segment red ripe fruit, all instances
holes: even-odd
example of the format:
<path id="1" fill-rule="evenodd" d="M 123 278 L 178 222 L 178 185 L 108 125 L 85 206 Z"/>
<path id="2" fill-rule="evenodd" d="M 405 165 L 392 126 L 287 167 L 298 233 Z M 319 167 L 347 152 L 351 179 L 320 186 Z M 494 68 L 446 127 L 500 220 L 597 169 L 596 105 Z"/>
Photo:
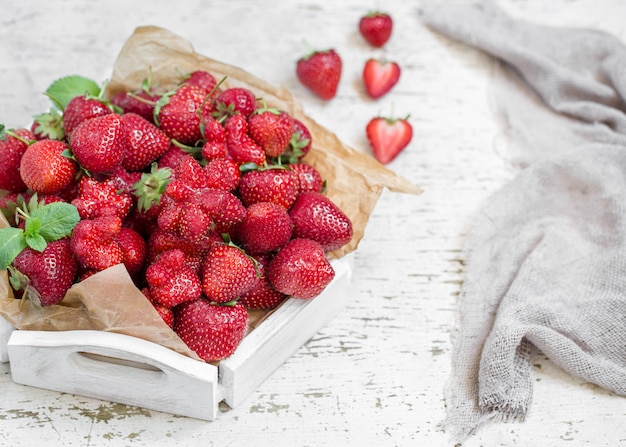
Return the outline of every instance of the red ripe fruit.
<path id="1" fill-rule="evenodd" d="M 205 295 L 209 301 L 220 303 L 226 303 L 235 300 L 253 287 L 256 281 L 257 274 L 255 265 L 253 261 L 244 251 L 237 247 L 232 245 L 222 244 L 211 249 L 205 258 L 202 268 L 202 288 Z"/>
<path id="2" fill-rule="evenodd" d="M 285 152 L 281 156 L 282 163 L 296 163 L 302 160 L 310 150 L 312 146 L 312 136 L 307 126 L 301 121 L 294 117 L 293 122 L 293 132 L 288 146 Z"/>
<path id="3" fill-rule="evenodd" d="M 78 197 L 72 200 L 72 204 L 77 208 L 81 219 L 90 219 L 107 215 L 117 216 L 123 220 L 128 214 L 134 202 L 131 193 L 121 192 L 115 183 L 107 181 L 98 181 L 91 177 L 83 176 L 79 182 L 79 192 Z"/>
<path id="4" fill-rule="evenodd" d="M 272 309 L 276 307 L 287 298 L 287 295 L 277 291 L 271 286 L 267 278 L 267 268 L 271 259 L 271 255 L 267 254 L 252 255 L 257 264 L 258 276 L 255 286 L 250 290 L 241 296 L 238 302 L 242 304 L 248 309 Z"/>
<path id="5" fill-rule="evenodd" d="M 0 189 L 12 192 L 21 192 L 27 189 L 20 175 L 20 165 L 21 159 L 28 147 L 28 142 L 35 140 L 35 135 L 30 131 L 26 129 L 18 129 L 10 133 L 7 132 L 4 138 L 0 138 Z"/>
<path id="6" fill-rule="evenodd" d="M 147 254 L 147 244 L 143 237 L 136 231 L 127 227 L 122 227 L 117 237 L 117 241 L 122 251 L 123 257 L 122 261 L 130 275 L 133 276 L 139 273 L 143 269 Z"/>
<path id="7" fill-rule="evenodd" d="M 327 259 L 321 246 L 316 242 L 310 239 L 294 238 L 288 244 L 278 251 L 268 265 L 267 276 L 270 283 L 277 291 L 296 298 L 307 299 L 313 298 L 320 294 L 332 280 L 335 275 L 334 269 Z"/>
<path id="8" fill-rule="evenodd" d="M 177 306 L 174 310 L 175 321 L 174 326 L 174 331 L 186 344 L 192 350 L 202 359 L 207 362 L 213 362 L 221 360 L 232 355 L 245 336 L 247 331 L 249 317 L 245 307 L 239 303 L 232 306 L 224 306 L 212 304 L 203 299 L 199 299 Z"/>
<path id="9" fill-rule="evenodd" d="M 321 176 L 321 175 L 317 169 L 311 165 L 306 163 L 296 163 L 288 165 L 289 169 L 296 174 L 298 181 L 298 188 L 297 186 L 298 193 L 306 191 L 322 192 L 324 188 L 324 181 Z"/>
<path id="10" fill-rule="evenodd" d="M 123 253 L 117 241 L 117 238 L 120 232 L 122 223 L 120 218 L 116 216 L 104 216 L 93 219 L 82 220 L 77 223 L 73 230 L 70 242 L 70 246 L 79 263 L 82 268 L 100 271 L 123 262 Z"/>
<path id="11" fill-rule="evenodd" d="M 183 83 L 195 85 L 203 89 L 208 93 L 212 91 L 217 85 L 217 81 L 213 75 L 209 72 L 204 70 L 197 70 L 190 73 Z"/>
<path id="12" fill-rule="evenodd" d="M 407 118 L 399 119 L 383 117 L 375 117 L 370 120 L 366 127 L 366 135 L 371 146 L 375 157 L 379 162 L 385 164 L 389 163 L 401 152 L 407 147 L 412 138 L 412 127 Z"/>
<path id="13" fill-rule="evenodd" d="M 215 99 L 214 108 L 218 117 L 228 117 L 239 114 L 246 118 L 256 109 L 256 96 L 251 90 L 241 87 L 233 87 L 223 90 Z"/>
<path id="14" fill-rule="evenodd" d="M 23 154 L 20 164 L 20 174 L 24 182 L 29 189 L 40 194 L 56 194 L 63 190 L 71 184 L 78 172 L 78 166 L 72 159 L 65 156 L 62 153 L 68 149 L 67 143 L 55 140 L 42 140 L 31 144 Z"/>
<path id="15" fill-rule="evenodd" d="M 80 165 L 92 174 L 109 172 L 121 164 L 125 153 L 125 138 L 121 116 L 117 114 L 109 114 L 84 121 L 75 128 L 70 139 L 70 150 Z"/>
<path id="16" fill-rule="evenodd" d="M 363 80 L 366 91 L 371 98 L 378 99 L 386 94 L 396 85 L 400 78 L 401 70 L 399 66 L 396 62 L 382 61 L 374 59 L 370 59 L 365 63 L 362 75 Z"/>
<path id="17" fill-rule="evenodd" d="M 389 39 L 391 35 L 393 27 L 393 21 L 390 15 L 384 12 L 374 11 L 362 17 L 359 22 L 359 31 L 366 41 L 371 45 L 375 47 L 382 47 Z"/>
<path id="18" fill-rule="evenodd" d="M 69 101 L 64 110 L 63 117 L 63 125 L 66 136 L 71 136 L 72 132 L 84 121 L 93 118 L 113 113 L 113 111 L 103 102 L 97 99 L 92 98 L 88 98 L 84 96 L 76 96 Z"/>
<path id="19" fill-rule="evenodd" d="M 353 235 L 353 228 L 350 220 L 340 208 L 325 195 L 315 192 L 304 192 L 299 195 L 289 213 L 294 226 L 293 233 L 293 238 L 305 238 L 314 240 L 319 243 L 324 251 L 331 251 L 340 248 L 351 240 Z"/>
<path id="20" fill-rule="evenodd" d="M 123 110 L 123 114 L 128 114 L 132 113 L 140 116 L 152 123 L 154 123 L 154 110 L 156 102 L 160 99 L 160 95 L 143 90 L 139 90 L 132 92 L 121 92 L 115 95 L 111 99 L 111 104 L 115 105 Z"/>
<path id="21" fill-rule="evenodd" d="M 278 157 L 287 149 L 292 137 L 294 131 L 293 124 L 293 118 L 287 113 L 283 111 L 276 111 L 272 109 L 259 109 L 251 114 L 248 119 L 248 132 L 251 137 L 258 145 L 262 147 L 268 157 Z"/>
<path id="22" fill-rule="evenodd" d="M 295 201 L 298 193 L 298 180 L 296 174 L 292 171 L 288 169 L 267 169 L 265 170 L 256 170 L 245 173 L 242 177 L 239 184 L 239 191 L 242 202 L 247 207 L 255 203 L 262 202 L 271 202 L 276 203 L 288 210 Z"/>
<path id="23" fill-rule="evenodd" d="M 11 283 L 15 289 L 22 291 L 22 299 L 30 299 L 35 305 L 48 306 L 56 304 L 63 299 L 67 291 L 74 282 L 78 267 L 77 263 L 72 254 L 70 247 L 69 239 L 65 238 L 53 242 L 49 242 L 42 252 L 36 251 L 27 246 L 14 260 L 12 265 L 8 269 L 11 274 Z"/>
<path id="24" fill-rule="evenodd" d="M 154 262 L 147 267 L 145 276 L 149 287 L 150 294 L 155 301 L 164 306 L 171 308 L 185 302 L 192 301 L 200 297 L 202 291 L 200 279 L 196 273 L 186 262 L 186 257 L 182 250 L 174 249 L 161 253 Z"/>
<path id="25" fill-rule="evenodd" d="M 262 147 L 257 144 L 248 134 L 248 124 L 246 118 L 242 115 L 236 114 L 228 119 L 225 124 L 227 149 L 230 156 L 237 164 L 252 163 L 262 166 L 266 160 L 266 154 Z"/>
<path id="26" fill-rule="evenodd" d="M 123 131 L 125 138 L 125 150 L 122 164 L 125 169 L 129 171 L 141 171 L 147 167 L 165 153 L 169 148 L 170 140 L 166 134 L 153 124 L 139 115 L 134 113 L 126 113 L 121 116 L 123 124 Z"/>
<path id="27" fill-rule="evenodd" d="M 299 59 L 296 66 L 296 75 L 300 82 L 318 96 L 325 100 L 329 100 L 335 97 L 340 81 L 342 70 L 342 60 L 338 53 L 333 49 L 322 51 L 315 51 Z"/>
<path id="28" fill-rule="evenodd" d="M 206 179 L 206 187 L 216 189 L 220 189 L 228 191 L 233 191 L 237 189 L 241 177 L 241 173 L 237 164 L 233 160 L 224 158 L 218 158 L 208 162 L 204 167 L 204 171 Z"/>
<path id="29" fill-rule="evenodd" d="M 171 138 L 185 145 L 194 146 L 197 142 L 202 140 L 203 136 L 201 130 L 201 119 L 198 112 L 202 107 L 202 113 L 210 114 L 211 106 L 210 102 L 205 103 L 205 99 L 207 92 L 202 88 L 192 84 L 183 84 L 171 95 L 165 95 L 155 109 L 158 125 L 163 132 Z"/>
<path id="30" fill-rule="evenodd" d="M 292 222 L 286 209 L 278 204 L 270 202 L 258 202 L 247 208 L 246 216 L 242 223 L 238 226 L 237 233 L 239 240 L 248 253 L 256 254 L 261 253 L 268 253 L 277 250 L 283 246 L 291 239 L 292 231 Z"/>
<path id="31" fill-rule="evenodd" d="M 231 234 L 235 232 L 236 226 L 244 220 L 246 213 L 246 209 L 239 198 L 236 195 L 229 191 L 217 189 L 204 189 L 197 194 L 190 205 L 199 207 L 207 217 L 211 220 L 212 224 L 211 228 L 219 234 L 227 233 Z"/>

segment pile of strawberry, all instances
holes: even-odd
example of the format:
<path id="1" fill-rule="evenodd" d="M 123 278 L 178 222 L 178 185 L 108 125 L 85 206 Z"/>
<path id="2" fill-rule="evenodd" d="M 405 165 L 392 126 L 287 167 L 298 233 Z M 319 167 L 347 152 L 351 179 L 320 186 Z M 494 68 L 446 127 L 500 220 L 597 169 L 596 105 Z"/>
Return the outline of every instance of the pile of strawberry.
<path id="1" fill-rule="evenodd" d="M 282 110 L 272 109 L 245 87 L 224 88 L 210 72 L 199 70 L 183 77 L 175 89 L 163 92 L 150 85 L 150 77 L 134 91 L 122 92 L 106 101 L 103 87 L 86 78 L 72 75 L 55 81 L 46 92 L 56 107 L 36 117 L 30 129 L 0 129 L 0 189 L 5 191 L 0 206 L 11 226 L 0 229 L 0 269 L 7 269 L 16 297 L 45 307 L 60 302 L 71 285 L 109 267 L 123 263 L 135 284 L 180 338 L 205 361 L 216 361 L 231 355 L 246 333 L 249 309 L 272 309 L 288 297 L 311 299 L 320 294 L 336 275 L 326 255 L 352 240 L 351 220 L 324 193 L 325 181 L 314 167 L 304 161 L 313 141 L 306 124 Z"/>

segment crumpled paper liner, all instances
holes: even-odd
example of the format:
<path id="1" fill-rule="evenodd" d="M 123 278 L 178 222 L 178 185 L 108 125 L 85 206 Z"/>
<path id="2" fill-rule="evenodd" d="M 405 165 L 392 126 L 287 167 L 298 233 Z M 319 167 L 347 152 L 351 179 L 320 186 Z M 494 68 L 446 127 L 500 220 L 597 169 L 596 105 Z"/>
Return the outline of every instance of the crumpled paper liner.
<path id="1" fill-rule="evenodd" d="M 313 146 L 304 160 L 316 167 L 327 182 L 327 195 L 343 210 L 353 223 L 354 236 L 350 243 L 328 255 L 333 258 L 339 258 L 356 249 L 363 235 L 368 220 L 384 187 L 395 192 L 419 194 L 421 189 L 382 165 L 374 159 L 343 144 L 336 135 L 318 124 L 307 116 L 289 91 L 273 86 L 237 67 L 225 64 L 196 53 L 188 41 L 164 29 L 153 26 L 138 27 L 123 47 L 115 63 L 106 93 L 110 97 L 121 90 L 135 90 L 146 77 L 151 67 L 153 84 L 163 88 L 172 88 L 181 80 L 181 74 L 200 69 L 209 70 L 218 80 L 227 76 L 222 88 L 238 86 L 248 88 L 269 105 L 287 111 L 306 125 L 312 134 Z M 189 357 L 199 359 L 164 322 L 140 290 L 136 288 L 122 264 L 98 273 L 71 287 L 66 296 L 59 304 L 39 309 L 15 299 L 5 271 L 0 271 L 0 315 L 16 328 L 23 330 L 48 330 L 52 331 L 86 329 L 116 332 L 152 341 Z M 253 329 L 267 316 L 268 312 L 250 312 L 249 330 Z M 0 226 L 9 225 L 0 213 Z"/>

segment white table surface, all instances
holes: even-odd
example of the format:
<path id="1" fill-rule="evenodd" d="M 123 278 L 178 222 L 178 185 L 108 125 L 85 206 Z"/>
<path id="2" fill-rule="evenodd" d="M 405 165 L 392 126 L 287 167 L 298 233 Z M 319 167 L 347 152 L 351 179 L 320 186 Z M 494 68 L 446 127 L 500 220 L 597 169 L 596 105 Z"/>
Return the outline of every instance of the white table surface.
<path id="1" fill-rule="evenodd" d="M 166 28 L 191 41 L 198 52 L 240 67 L 272 83 L 292 89 L 307 113 L 351 146 L 369 153 L 364 131 L 368 118 L 394 109 L 397 115 L 410 114 L 415 136 L 413 142 L 389 167 L 426 190 L 419 196 L 383 192 L 356 255 L 352 292 L 346 309 L 310 341 L 235 410 L 224 406 L 216 421 L 208 422 L 13 384 L 8 363 L 0 365 L 0 446 L 141 446 L 145 445 L 210 446 L 441 446 L 450 444 L 438 425 L 446 414 L 441 393 L 450 370 L 450 332 L 464 269 L 462 246 L 471 215 L 485 198 L 516 173 L 497 153 L 501 130 L 489 108 L 488 85 L 494 61 L 482 53 L 433 33 L 418 20 L 419 2 L 406 0 L 374 1 L 199 1 L 52 1 L 4 2 L 0 30 L 0 120 L 10 127 L 30 123 L 31 116 L 48 108 L 48 101 L 42 93 L 53 79 L 75 73 L 103 81 L 123 43 L 136 26 L 153 24 Z M 526 422 L 488 425 L 464 446 L 614 446 L 626 443 L 626 401 L 563 373 L 546 358 L 538 358 L 533 372 L 536 382 L 534 402 Z M 501 0 L 501 5 L 512 14 L 546 24 L 593 27 L 610 31 L 626 41 L 626 2 L 619 0 Z M 345 60 L 338 96 L 330 102 L 318 101 L 295 78 L 295 61 L 309 48 L 335 47 Z M 400 63 L 404 72 L 397 87 L 380 101 L 367 100 L 360 82 L 361 67 L 367 57 L 383 55 Z M 395 19 L 395 31 L 385 50 L 370 49 L 356 32 L 359 15 L 377 7 L 386 9 Z"/>

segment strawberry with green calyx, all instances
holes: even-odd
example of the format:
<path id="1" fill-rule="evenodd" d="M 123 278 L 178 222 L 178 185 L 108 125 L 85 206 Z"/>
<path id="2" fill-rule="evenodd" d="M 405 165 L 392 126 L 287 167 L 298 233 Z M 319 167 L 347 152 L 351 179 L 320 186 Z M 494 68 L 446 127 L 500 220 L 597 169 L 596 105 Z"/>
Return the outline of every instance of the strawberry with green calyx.
<path id="1" fill-rule="evenodd" d="M 366 126 L 366 135 L 372 149 L 374 157 L 382 164 L 387 164 L 394 160 L 396 156 L 405 149 L 412 140 L 413 130 L 411 125 L 408 120 L 409 116 L 402 118 L 398 118 L 377 116 L 371 119 Z"/>
<path id="2" fill-rule="evenodd" d="M 239 183 L 239 193 L 243 203 L 246 207 L 258 202 L 271 202 L 276 203 L 282 206 L 286 209 L 289 209 L 295 201 L 298 193 L 298 180 L 296 174 L 286 166 L 268 165 L 261 167 L 257 166 L 254 170 L 244 172 Z"/>
<path id="3" fill-rule="evenodd" d="M 121 165 L 125 155 L 126 147 L 126 135 L 121 115 L 114 113 L 85 120 L 75 128 L 70 139 L 70 147 L 71 153 L 80 166 L 91 174 L 106 173 Z"/>
<path id="4" fill-rule="evenodd" d="M 387 13 L 379 11 L 373 11 L 361 17 L 359 21 L 359 32 L 369 44 L 375 47 L 382 47 L 390 38 L 393 28 L 393 21 L 390 15 Z"/>
<path id="5" fill-rule="evenodd" d="M 379 59 L 370 58 L 365 63 L 362 74 L 362 78 L 367 94 L 374 99 L 379 99 L 390 91 L 398 82 L 400 78 L 401 72 L 400 66 L 396 62 Z"/>
<path id="6" fill-rule="evenodd" d="M 202 291 L 200 277 L 186 264 L 186 257 L 183 251 L 179 249 L 173 249 L 164 252 L 157 256 L 154 262 L 147 267 L 145 275 L 151 297 L 157 302 L 162 305 L 171 308 L 188 301 L 192 301 L 200 297 Z"/>
<path id="7" fill-rule="evenodd" d="M 79 167 L 75 161 L 65 155 L 69 145 L 61 141 L 53 140 L 40 140 L 28 146 L 21 159 L 20 164 L 20 174 L 24 182 L 29 189 L 40 194 L 55 194 L 60 192 L 71 185 L 79 171 Z"/>
<path id="8" fill-rule="evenodd" d="M 27 299 L 34 305 L 38 307 L 54 305 L 61 301 L 74 282 L 78 269 L 78 265 L 70 249 L 69 238 L 65 237 L 48 243 L 42 251 L 35 250 L 27 246 L 14 260 L 12 265 L 8 266 L 11 286 L 23 300 Z"/>
<path id="9" fill-rule="evenodd" d="M 280 156 L 287 148 L 294 132 L 293 118 L 287 112 L 274 108 L 268 108 L 264 103 L 262 107 L 256 109 L 248 118 L 248 133 L 253 140 L 265 151 L 267 157 L 275 158 Z"/>
<path id="10" fill-rule="evenodd" d="M 311 239 L 319 243 L 325 252 L 335 250 L 345 245 L 352 239 L 353 229 L 351 221 L 348 217 L 329 197 L 317 192 L 301 192 L 289 212 L 293 225 L 293 237 Z"/>
<path id="11" fill-rule="evenodd" d="M 90 270 L 101 271 L 123 262 L 123 252 L 117 240 L 119 234 L 122 227 L 122 222 L 120 218 L 116 216 L 103 216 L 92 219 L 80 220 L 75 226 L 70 239 L 71 249 L 79 263 L 80 267 L 86 270 Z"/>
<path id="12" fill-rule="evenodd" d="M 312 145 L 312 136 L 307 126 L 301 121 L 296 118 L 293 118 L 293 132 L 287 148 L 281 155 L 279 159 L 283 164 L 294 163 L 300 162 L 306 155 L 309 152 Z"/>
<path id="13" fill-rule="evenodd" d="M 150 67 L 148 71 L 148 75 L 142 82 L 140 87 L 132 91 L 123 91 L 116 94 L 111 98 L 110 103 L 121 109 L 123 114 L 132 113 L 139 115 L 154 125 L 154 109 L 156 104 L 161 97 L 161 93 L 156 90 L 152 85 L 152 71 Z"/>
<path id="14" fill-rule="evenodd" d="M 0 189 L 12 192 L 20 192 L 25 191 L 27 187 L 21 177 L 19 169 L 22 157 L 30 144 L 35 141 L 35 135 L 30 131 L 26 129 L 6 129 L 4 125 L 0 124 Z"/>
<path id="15" fill-rule="evenodd" d="M 337 92 L 342 72 L 342 60 L 339 54 L 332 48 L 327 50 L 315 50 L 304 56 L 297 61 L 296 68 L 296 74 L 298 79 L 302 84 L 319 97 L 324 100 L 329 100 L 335 97 Z"/>
<path id="16" fill-rule="evenodd" d="M 254 287 L 240 297 L 238 301 L 248 309 L 261 309 L 270 310 L 276 307 L 287 298 L 287 295 L 277 291 L 270 284 L 267 278 L 267 268 L 272 256 L 268 254 L 251 255 L 255 259 L 257 266 L 258 276 Z"/>
<path id="17" fill-rule="evenodd" d="M 268 253 L 276 251 L 283 246 L 291 239 L 292 231 L 292 222 L 288 212 L 285 208 L 275 203 L 269 202 L 258 202 L 249 206 L 246 211 L 246 215 L 243 221 L 237 226 L 237 238 L 247 252 L 253 254 Z"/>
<path id="18" fill-rule="evenodd" d="M 138 114 L 132 113 L 126 113 L 121 116 L 123 127 L 123 132 L 125 139 L 125 148 L 122 163 L 123 167 L 129 171 L 141 171 L 148 167 L 160 157 L 169 149 L 170 143 L 169 137 L 161 130 L 153 124 Z"/>
<path id="19" fill-rule="evenodd" d="M 65 131 L 63 123 L 63 117 L 56 108 L 50 108 L 48 112 L 38 114 L 33 117 L 33 122 L 31 125 L 31 131 L 37 140 L 47 139 L 64 140 L 65 136 Z"/>
<path id="20" fill-rule="evenodd" d="M 231 242 L 215 246 L 207 253 L 202 266 L 202 289 L 206 298 L 210 301 L 218 303 L 226 303 L 235 300 L 252 288 L 256 282 L 257 272 L 254 260 L 249 256 L 242 249 Z"/>
<path id="21" fill-rule="evenodd" d="M 237 115 L 241 115 L 247 119 L 252 112 L 256 109 L 256 95 L 249 89 L 241 87 L 232 87 L 224 90 L 214 99 L 213 110 L 214 108 L 213 116 L 220 122 L 224 122 L 230 117 Z"/>
<path id="22" fill-rule="evenodd" d="M 249 318 L 248 313 L 244 306 L 238 303 L 230 303 L 222 305 L 211 303 L 202 298 L 177 306 L 174 310 L 174 331 L 200 358 L 207 362 L 216 362 L 232 355 L 245 336 L 247 331 Z"/>
<path id="23" fill-rule="evenodd" d="M 73 205 L 63 202 L 57 202 L 46 204 L 39 204 L 36 198 L 31 198 L 26 206 L 20 207 L 16 211 L 24 220 L 23 228 L 15 227 L 8 227 L 0 228 L 0 270 L 6 269 L 23 250 L 28 247 L 41 253 L 45 249 L 48 243 L 64 238 L 70 235 L 80 219 L 77 210 Z"/>
<path id="24" fill-rule="evenodd" d="M 143 173 L 140 180 L 133 185 L 133 193 L 137 198 L 137 209 L 141 212 L 146 212 L 153 209 L 152 213 L 158 213 L 158 209 L 161 202 L 161 198 L 165 191 L 168 184 L 171 180 L 172 170 L 169 168 L 161 167 L 156 163 L 152 163 L 150 172 Z"/>
<path id="25" fill-rule="evenodd" d="M 286 166 L 297 175 L 298 183 L 297 189 L 298 193 L 306 191 L 321 192 L 325 191 L 325 182 L 321 176 L 320 172 L 313 166 L 307 163 L 293 163 Z"/>
<path id="26" fill-rule="evenodd" d="M 326 257 L 320 244 L 310 239 L 294 238 L 274 255 L 267 268 L 267 278 L 274 289 L 286 295 L 302 299 L 310 299 L 319 295 L 333 279 L 335 275 L 334 269 Z"/>

